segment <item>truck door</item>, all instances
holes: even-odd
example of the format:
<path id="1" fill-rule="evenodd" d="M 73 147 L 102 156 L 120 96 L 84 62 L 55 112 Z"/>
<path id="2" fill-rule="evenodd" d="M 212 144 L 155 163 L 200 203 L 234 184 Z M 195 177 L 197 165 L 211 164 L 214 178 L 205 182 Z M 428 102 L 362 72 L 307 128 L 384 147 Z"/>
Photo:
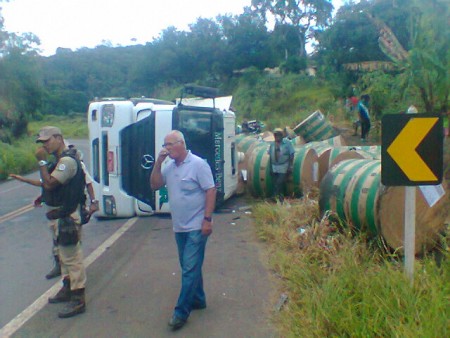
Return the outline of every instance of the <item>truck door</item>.
<path id="1" fill-rule="evenodd" d="M 220 205 L 224 199 L 224 134 L 223 113 L 219 110 L 215 108 L 184 106 L 180 105 L 173 110 L 172 121 L 173 128 L 181 131 L 185 137 L 187 148 L 194 154 L 204 159 L 206 159 L 211 168 L 217 190 L 217 196 L 216 205 Z"/>
<path id="2" fill-rule="evenodd" d="M 131 196 L 148 205 L 155 211 L 155 196 L 150 187 L 149 179 L 155 159 L 154 147 L 155 133 L 155 115 L 152 111 L 149 116 L 124 128 L 120 133 L 122 166 L 122 189 Z"/>

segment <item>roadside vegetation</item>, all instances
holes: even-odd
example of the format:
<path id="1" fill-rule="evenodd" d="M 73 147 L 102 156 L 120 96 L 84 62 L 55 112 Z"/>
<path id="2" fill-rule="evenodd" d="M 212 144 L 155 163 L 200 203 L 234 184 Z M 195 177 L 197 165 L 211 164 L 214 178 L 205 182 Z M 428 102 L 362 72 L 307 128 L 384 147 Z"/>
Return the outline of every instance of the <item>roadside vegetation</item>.
<path id="1" fill-rule="evenodd" d="M 449 285 L 450 267 L 448 250 L 441 250 L 438 256 L 444 260 L 438 267 L 434 254 L 416 260 L 413 286 L 405 275 L 401 258 L 384 250 L 381 240 L 369 241 L 361 234 L 353 234 L 341 224 L 331 222 L 328 217 L 319 217 L 317 200 L 306 198 L 301 200 L 291 200 L 288 204 L 278 205 L 261 202 L 254 205 L 253 214 L 259 238 L 267 243 L 269 254 L 269 264 L 280 281 L 281 292 L 287 294 L 287 301 L 274 318 L 281 331 L 279 336 L 286 337 L 440 337 L 448 336 L 448 319 L 450 315 Z"/>
<path id="2" fill-rule="evenodd" d="M 41 127 L 48 125 L 56 126 L 60 128 L 65 138 L 69 139 L 78 138 L 86 138 L 88 134 L 87 123 L 85 114 L 71 114 L 67 116 L 62 116 L 46 115 L 38 121 L 32 121 L 28 124 L 27 133 L 9 143 L 0 142 L 0 180 L 6 179 L 10 173 L 22 174 L 30 172 L 37 169 L 37 163 L 34 154 L 38 146 L 35 142 L 37 134 Z"/>

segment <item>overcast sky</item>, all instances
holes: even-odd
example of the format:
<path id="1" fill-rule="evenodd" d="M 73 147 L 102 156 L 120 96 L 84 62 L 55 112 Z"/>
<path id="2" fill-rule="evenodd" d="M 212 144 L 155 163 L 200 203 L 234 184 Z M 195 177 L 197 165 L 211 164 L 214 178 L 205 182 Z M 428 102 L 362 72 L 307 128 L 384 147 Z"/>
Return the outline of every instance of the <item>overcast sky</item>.
<path id="1" fill-rule="evenodd" d="M 19 33 L 32 32 L 40 38 L 42 55 L 53 55 L 58 47 L 70 48 L 74 50 L 83 47 L 92 48 L 101 44 L 103 40 L 109 40 L 114 46 L 119 45 L 144 44 L 154 39 L 167 27 L 174 26 L 181 30 L 187 30 L 189 24 L 194 23 L 198 17 L 207 18 L 214 18 L 220 14 L 241 14 L 244 7 L 251 5 L 251 0 L 106 0 L 10 0 L 10 3 L 0 2 L 6 31 Z M 334 0 L 335 6 L 342 0 Z"/>

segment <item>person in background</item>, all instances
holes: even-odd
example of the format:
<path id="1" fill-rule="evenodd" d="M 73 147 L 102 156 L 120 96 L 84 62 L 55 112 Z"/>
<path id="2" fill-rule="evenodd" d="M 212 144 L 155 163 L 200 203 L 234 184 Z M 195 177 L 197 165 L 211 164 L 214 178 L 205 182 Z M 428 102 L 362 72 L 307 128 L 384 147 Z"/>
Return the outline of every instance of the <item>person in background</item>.
<path id="1" fill-rule="evenodd" d="M 444 134 L 444 138 L 450 136 L 450 110 L 445 111 L 447 112 L 443 112 L 443 122 Z"/>
<path id="2" fill-rule="evenodd" d="M 370 117 L 368 106 L 370 99 L 369 95 L 365 94 L 360 96 L 360 100 L 358 104 L 358 111 L 359 117 L 361 124 L 361 141 L 363 142 L 367 142 L 367 137 L 371 126 Z"/>
<path id="3" fill-rule="evenodd" d="M 406 112 L 408 114 L 417 114 L 418 112 L 417 108 L 413 105 L 409 106 Z"/>
<path id="4" fill-rule="evenodd" d="M 178 251 L 179 261 L 182 272 L 180 293 L 171 318 L 168 324 L 172 330 L 177 330 L 184 326 L 192 310 L 206 308 L 206 298 L 203 286 L 202 268 L 208 236 L 212 233 L 212 214 L 215 208 L 216 194 L 216 189 L 211 169 L 206 161 L 187 150 L 184 136 L 180 131 L 174 130 L 165 136 L 163 148 L 159 153 L 150 177 L 151 190 L 158 190 L 166 184 L 171 208 L 173 228 Z M 170 160 L 162 170 L 162 164 L 168 156 Z"/>
<path id="5" fill-rule="evenodd" d="M 270 158 L 271 172 L 273 179 L 274 193 L 274 197 L 283 203 L 284 199 L 284 194 L 285 184 L 288 176 L 292 171 L 294 155 L 295 152 L 292 143 L 288 139 L 284 138 L 283 131 L 281 128 L 275 128 L 273 132 L 275 140 L 270 145 L 268 152 Z"/>
<path id="6" fill-rule="evenodd" d="M 356 136 L 358 133 L 358 129 L 361 125 L 360 119 L 359 118 L 359 114 L 355 115 L 355 112 L 357 112 L 358 105 L 359 101 L 357 97 L 353 95 L 349 99 L 349 109 L 353 120 L 353 124 L 354 132 L 353 136 Z"/>

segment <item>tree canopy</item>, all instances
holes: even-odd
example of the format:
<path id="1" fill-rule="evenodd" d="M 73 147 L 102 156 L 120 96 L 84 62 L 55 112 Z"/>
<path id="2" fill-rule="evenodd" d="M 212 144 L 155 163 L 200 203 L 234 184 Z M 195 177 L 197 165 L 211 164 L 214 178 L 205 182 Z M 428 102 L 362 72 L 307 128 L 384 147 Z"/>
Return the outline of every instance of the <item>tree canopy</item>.
<path id="1" fill-rule="evenodd" d="M 169 26 L 154 40 L 143 45 L 112 47 L 108 41 L 94 48 L 81 48 L 75 51 L 59 48 L 54 56 L 43 57 L 38 54 L 39 38 L 31 33 L 19 35 L 6 32 L 0 10 L 0 122 L 4 130 L 43 113 L 62 114 L 85 111 L 89 101 L 96 97 L 157 97 L 174 99 L 168 95 L 185 83 L 199 83 L 232 91 L 242 77 L 254 84 L 255 77 L 265 69 L 278 67 L 284 73 L 299 73 L 311 64 L 317 68 L 317 76 L 325 80 L 328 86 L 334 86 L 337 97 L 349 95 L 348 88 L 356 88 L 359 93 L 369 93 L 372 97 L 372 107 L 376 115 L 397 112 L 409 101 L 428 113 L 448 110 L 449 30 L 448 26 L 449 12 L 448 0 L 432 0 L 425 2 L 418 0 L 363 0 L 357 3 L 350 1 L 340 8 L 333 19 L 331 15 L 333 8 L 330 0 L 253 0 L 241 15 L 220 15 L 215 18 L 198 18 L 185 32 Z M 306 45 L 315 40 L 315 49 L 313 55 L 306 55 Z M 269 29 L 269 22 L 274 20 L 274 27 Z M 15 128 L 19 134 L 23 129 Z"/>

